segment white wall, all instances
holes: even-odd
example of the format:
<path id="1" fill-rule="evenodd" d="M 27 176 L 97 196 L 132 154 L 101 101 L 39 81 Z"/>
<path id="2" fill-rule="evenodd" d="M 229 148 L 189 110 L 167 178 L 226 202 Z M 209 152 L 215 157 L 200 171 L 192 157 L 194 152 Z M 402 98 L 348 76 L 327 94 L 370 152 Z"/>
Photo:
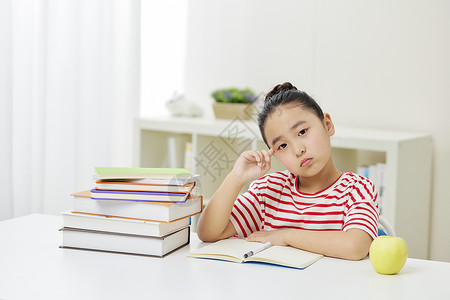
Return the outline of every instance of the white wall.
<path id="1" fill-rule="evenodd" d="M 188 2 L 184 0 L 166 0 L 164 1 L 141 1 L 141 33 L 140 37 L 141 49 L 141 81 L 140 90 L 141 106 L 140 113 L 141 117 L 147 117 L 164 114 L 169 115 L 169 113 L 163 104 L 175 93 L 184 93 L 184 68 L 186 39 L 186 28 L 187 6 Z"/>
<path id="2" fill-rule="evenodd" d="M 220 1 L 196 0 L 189 2 L 185 78 L 184 84 L 187 97 L 200 103 L 206 108 L 212 103 L 210 92 L 217 88 L 231 86 L 250 87 L 257 91 L 267 92 L 276 83 L 291 81 L 299 88 L 309 92 L 333 118 L 337 126 L 358 126 L 372 128 L 426 132 L 432 134 L 434 141 L 430 259 L 450 261 L 450 197 L 446 189 L 450 179 L 450 140 L 447 135 L 450 128 L 450 123 L 447 113 L 450 97 L 450 2 L 434 0 L 426 1 L 361 1 L 357 0 L 335 1 L 254 0 L 240 1 L 236 0 Z M 212 108 L 206 114 L 212 116 Z"/>

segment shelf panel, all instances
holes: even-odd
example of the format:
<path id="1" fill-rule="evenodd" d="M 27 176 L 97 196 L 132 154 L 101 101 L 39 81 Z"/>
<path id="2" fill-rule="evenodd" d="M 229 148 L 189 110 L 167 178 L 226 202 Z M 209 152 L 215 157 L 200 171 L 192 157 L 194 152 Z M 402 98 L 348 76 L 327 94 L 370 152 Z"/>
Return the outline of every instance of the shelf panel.
<path id="1" fill-rule="evenodd" d="M 220 119 L 160 117 L 149 119 L 139 119 L 141 129 L 172 132 L 207 135 L 214 136 L 234 135 L 240 138 L 244 138 L 262 140 L 260 134 L 259 129 L 255 120 L 244 121 L 239 119 L 231 120 Z M 344 127 L 336 126 L 336 133 L 331 139 L 332 147 L 378 151 L 391 151 L 393 147 L 397 147 L 400 142 L 417 139 L 422 139 L 430 136 L 420 133 L 416 133 L 356 128 Z"/>

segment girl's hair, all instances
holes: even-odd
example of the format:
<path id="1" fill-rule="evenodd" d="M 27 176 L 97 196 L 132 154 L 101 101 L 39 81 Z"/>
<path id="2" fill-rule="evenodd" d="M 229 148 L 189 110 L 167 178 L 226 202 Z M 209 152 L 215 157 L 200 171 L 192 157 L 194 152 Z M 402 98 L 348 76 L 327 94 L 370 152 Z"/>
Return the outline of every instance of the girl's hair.
<path id="1" fill-rule="evenodd" d="M 284 82 L 286 83 L 276 85 L 266 96 L 264 101 L 264 105 L 262 110 L 258 116 L 258 125 L 262 136 L 265 143 L 269 146 L 267 143 L 264 132 L 264 125 L 267 118 L 280 106 L 291 103 L 296 104 L 315 113 L 323 121 L 324 115 L 322 110 L 315 100 L 311 97 L 305 92 L 299 90 L 289 82 Z"/>

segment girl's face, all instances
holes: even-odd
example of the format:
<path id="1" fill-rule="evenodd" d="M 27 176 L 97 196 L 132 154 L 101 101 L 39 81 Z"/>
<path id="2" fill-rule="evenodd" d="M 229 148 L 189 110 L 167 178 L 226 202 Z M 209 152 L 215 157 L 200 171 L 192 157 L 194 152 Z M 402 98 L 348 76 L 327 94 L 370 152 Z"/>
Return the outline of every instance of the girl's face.
<path id="1" fill-rule="evenodd" d="M 264 131 L 267 143 L 270 147 L 274 149 L 274 154 L 289 171 L 302 177 L 312 177 L 322 172 L 326 171 L 327 167 L 332 167 L 330 138 L 334 133 L 334 126 L 329 115 L 325 113 L 323 121 L 313 112 L 295 104 L 287 104 L 279 107 L 269 115 L 265 122 Z"/>

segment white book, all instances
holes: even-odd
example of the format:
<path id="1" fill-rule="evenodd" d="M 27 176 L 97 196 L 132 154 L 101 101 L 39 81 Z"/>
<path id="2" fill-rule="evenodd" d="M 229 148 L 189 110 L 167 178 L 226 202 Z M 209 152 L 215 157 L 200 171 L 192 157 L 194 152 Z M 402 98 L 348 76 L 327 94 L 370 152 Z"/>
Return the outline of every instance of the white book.
<path id="1" fill-rule="evenodd" d="M 118 233 L 143 235 L 160 237 L 176 231 L 189 225 L 190 221 L 189 217 L 184 218 L 170 222 L 156 222 L 132 219 L 102 216 L 100 215 L 92 215 L 81 213 L 65 212 L 62 214 L 63 218 L 63 226 L 65 227 L 101 231 Z"/>
<path id="2" fill-rule="evenodd" d="M 123 201 L 119 200 L 115 201 L 107 200 L 96 200 L 90 198 L 90 191 L 85 191 L 83 192 L 73 194 L 73 212 L 108 216 L 129 218 L 154 221 L 163 222 L 169 222 L 201 213 L 202 207 L 203 197 L 201 196 L 190 197 L 183 203 L 155 202 L 133 201 Z"/>
<path id="3" fill-rule="evenodd" d="M 193 148 L 193 147 L 191 142 L 187 142 L 185 145 L 185 151 L 184 164 L 184 168 L 189 171 L 193 170 L 192 169 Z"/>
<path id="4" fill-rule="evenodd" d="M 63 233 L 63 243 L 60 248 L 68 248 L 84 250 L 88 250 L 129 254 L 155 256 L 162 257 L 179 248 L 189 243 L 190 233 L 190 227 L 188 226 L 176 232 L 160 237 L 114 233 L 99 231 L 69 228 L 64 228 L 60 229 Z"/>
<path id="5" fill-rule="evenodd" d="M 358 167 L 357 168 L 357 174 L 368 178 L 369 176 L 369 168 L 366 166 L 360 166 Z"/>
<path id="6" fill-rule="evenodd" d="M 369 167 L 369 178 L 374 184 L 376 188 L 377 190 L 378 188 L 378 169 L 376 164 L 371 164 Z"/>
<path id="7" fill-rule="evenodd" d="M 379 163 L 377 164 L 378 176 L 378 187 L 377 185 L 378 199 L 379 203 L 381 212 L 383 211 L 383 203 L 385 200 L 385 192 L 387 180 L 386 179 L 386 163 Z"/>

